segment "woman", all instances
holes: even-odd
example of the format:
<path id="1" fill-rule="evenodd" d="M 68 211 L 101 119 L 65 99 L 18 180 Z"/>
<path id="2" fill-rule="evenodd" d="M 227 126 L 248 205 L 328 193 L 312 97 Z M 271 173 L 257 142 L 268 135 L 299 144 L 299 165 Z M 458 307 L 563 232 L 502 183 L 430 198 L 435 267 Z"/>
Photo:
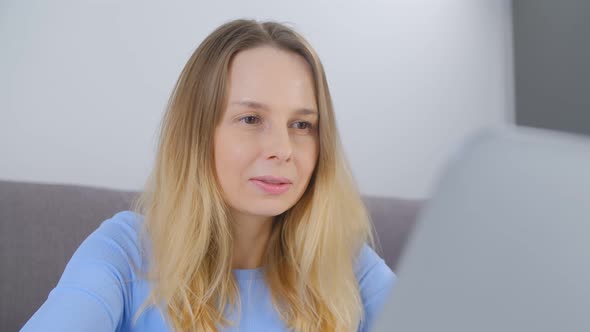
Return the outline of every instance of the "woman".
<path id="1" fill-rule="evenodd" d="M 371 225 L 346 162 L 337 131 L 333 108 L 323 68 L 317 55 L 301 35 L 279 23 L 236 20 L 221 26 L 206 38 L 191 57 L 180 75 L 163 120 L 154 169 L 142 194 L 131 211 L 121 211 L 106 221 L 82 243 L 69 262 L 59 282 L 46 301 L 24 327 L 23 331 L 338 331 L 366 331 L 394 283 L 394 274 L 368 244 L 372 243 Z"/>

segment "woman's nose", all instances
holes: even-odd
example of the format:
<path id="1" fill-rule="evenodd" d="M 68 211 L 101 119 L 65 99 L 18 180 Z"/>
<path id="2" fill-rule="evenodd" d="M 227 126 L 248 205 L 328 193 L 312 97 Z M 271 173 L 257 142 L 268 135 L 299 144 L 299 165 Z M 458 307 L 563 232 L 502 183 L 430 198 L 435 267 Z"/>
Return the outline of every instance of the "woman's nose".
<path id="1" fill-rule="evenodd" d="M 269 159 L 275 158 L 282 161 L 286 161 L 290 160 L 293 150 L 291 139 L 289 133 L 288 128 L 282 128 L 278 129 L 274 128 L 274 129 L 269 130 L 269 135 L 265 138 L 267 141 L 267 154 Z"/>

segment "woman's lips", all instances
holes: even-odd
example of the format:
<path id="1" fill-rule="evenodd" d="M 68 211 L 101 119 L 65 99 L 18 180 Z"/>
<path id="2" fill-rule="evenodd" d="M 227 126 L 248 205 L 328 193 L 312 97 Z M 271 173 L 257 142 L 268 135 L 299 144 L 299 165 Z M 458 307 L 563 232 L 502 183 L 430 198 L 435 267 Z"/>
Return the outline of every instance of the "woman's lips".
<path id="1" fill-rule="evenodd" d="M 259 188 L 265 192 L 270 194 L 277 195 L 281 194 L 289 190 L 292 184 L 290 183 L 282 183 L 278 184 L 278 183 L 275 184 L 256 179 L 251 179 L 250 181 L 252 182 Z"/>

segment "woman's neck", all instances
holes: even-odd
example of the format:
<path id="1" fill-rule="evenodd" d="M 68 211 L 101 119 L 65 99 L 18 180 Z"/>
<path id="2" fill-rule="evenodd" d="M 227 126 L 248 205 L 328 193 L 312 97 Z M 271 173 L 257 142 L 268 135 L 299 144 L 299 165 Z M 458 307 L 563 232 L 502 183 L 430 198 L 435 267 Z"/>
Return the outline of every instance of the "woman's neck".
<path id="1" fill-rule="evenodd" d="M 263 258 L 272 227 L 273 217 L 256 216 L 234 213 L 232 226 L 233 236 L 233 246 L 232 269 L 255 269 L 262 265 Z"/>

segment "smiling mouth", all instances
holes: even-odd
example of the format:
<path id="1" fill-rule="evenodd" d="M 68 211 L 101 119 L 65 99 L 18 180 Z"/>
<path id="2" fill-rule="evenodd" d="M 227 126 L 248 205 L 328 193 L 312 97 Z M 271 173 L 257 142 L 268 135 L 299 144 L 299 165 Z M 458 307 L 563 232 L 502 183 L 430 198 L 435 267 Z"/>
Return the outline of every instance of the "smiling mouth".
<path id="1" fill-rule="evenodd" d="M 252 178 L 251 180 L 257 180 L 262 181 L 268 183 L 275 184 L 292 183 L 292 182 L 289 178 L 278 176 L 273 176 L 267 175 L 265 176 L 261 176 Z"/>
<path id="2" fill-rule="evenodd" d="M 292 183 L 272 183 L 258 179 L 251 179 L 250 181 L 255 184 L 258 188 L 266 193 L 274 195 L 279 195 L 284 193 L 288 191 L 292 185 Z"/>

